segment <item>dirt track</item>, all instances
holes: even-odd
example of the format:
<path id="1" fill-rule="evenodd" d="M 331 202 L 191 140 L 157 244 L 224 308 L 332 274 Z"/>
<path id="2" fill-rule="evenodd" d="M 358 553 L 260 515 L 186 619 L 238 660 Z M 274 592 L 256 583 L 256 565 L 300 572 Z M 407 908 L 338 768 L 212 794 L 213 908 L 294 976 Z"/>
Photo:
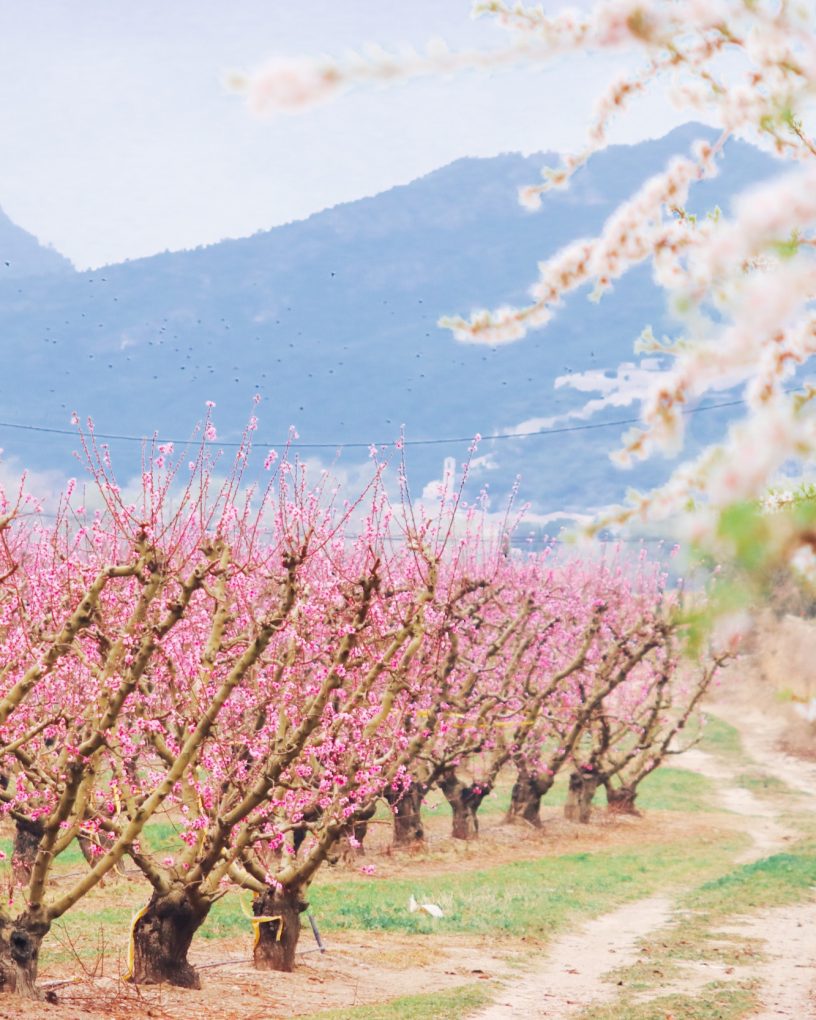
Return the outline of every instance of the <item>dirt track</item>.
<path id="1" fill-rule="evenodd" d="M 574 1016 L 590 1005 L 614 1000 L 616 988 L 604 980 L 604 975 L 634 960 L 638 942 L 662 927 L 672 915 L 672 901 L 652 896 L 597 919 L 576 932 L 558 939 L 538 967 L 503 988 L 491 1007 L 475 1015 L 472 1020 L 512 1020 L 515 1016 L 534 1020 L 554 1020 Z M 794 908 L 786 907 L 754 914 L 729 931 L 764 941 L 767 961 L 751 974 L 760 979 L 763 1007 L 754 1020 L 774 1020 L 785 1017 L 802 1020 L 816 1017 L 816 897 Z M 737 862 L 745 864 L 785 849 L 797 834 L 779 819 L 779 809 L 734 782 L 740 769 L 695 749 L 682 756 L 681 764 L 715 780 L 723 807 L 737 815 L 754 844 Z M 816 813 L 816 764 L 793 757 L 778 749 L 784 723 L 774 716 L 740 708 L 735 711 L 719 709 L 732 725 L 737 725 L 760 770 L 781 781 L 799 794 L 798 810 Z M 709 962 L 690 968 L 677 989 L 661 988 L 661 995 L 671 990 L 687 992 L 724 976 Z"/>
<path id="2" fill-rule="evenodd" d="M 671 917 L 672 902 L 664 897 L 652 897 L 625 906 L 593 920 L 578 931 L 558 939 L 546 956 L 542 966 L 509 984 L 491 1006 L 475 1015 L 473 1020 L 509 1020 L 513 1017 L 535 1018 L 571 1017 L 592 1003 L 614 999 L 616 988 L 602 982 L 603 975 L 636 959 L 638 942 L 652 931 L 662 927 Z"/>

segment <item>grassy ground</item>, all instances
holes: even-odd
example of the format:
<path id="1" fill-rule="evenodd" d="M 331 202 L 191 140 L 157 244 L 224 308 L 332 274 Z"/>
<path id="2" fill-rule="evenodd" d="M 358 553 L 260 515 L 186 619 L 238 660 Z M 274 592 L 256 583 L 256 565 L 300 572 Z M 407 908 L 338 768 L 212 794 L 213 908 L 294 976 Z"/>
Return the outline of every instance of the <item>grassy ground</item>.
<path id="1" fill-rule="evenodd" d="M 492 988 L 484 983 L 431 994 L 402 997 L 387 1003 L 379 1003 L 374 1006 L 361 1006 L 348 1009 L 320 1011 L 301 1020 L 461 1020 L 486 1004 L 490 1000 Z"/>
<path id="2" fill-rule="evenodd" d="M 758 1001 L 752 988 L 735 986 L 730 982 L 712 982 L 705 986 L 704 993 L 698 996 L 680 994 L 662 995 L 645 1002 L 626 1001 L 618 1000 L 612 1005 L 582 1013 L 579 1020 L 620 1020 L 624 1017 L 628 1020 L 700 1020 L 743 1020 L 755 1014 Z"/>
<path id="3" fill-rule="evenodd" d="M 737 729 L 716 716 L 705 714 L 704 723 L 698 746 L 704 751 L 728 758 L 743 758 L 744 754 L 741 737 Z"/>
<path id="4" fill-rule="evenodd" d="M 532 850 L 538 860 L 512 862 L 478 870 L 456 871 L 454 862 L 441 861 L 439 867 L 451 867 L 451 873 L 407 878 L 370 878 L 348 871 L 325 868 L 310 891 L 310 902 L 322 930 L 387 930 L 420 934 L 433 930 L 465 934 L 499 932 L 512 937 L 525 933 L 542 940 L 563 929 L 570 917 L 593 915 L 632 898 L 659 888 L 662 882 L 682 884 L 697 867 L 710 875 L 741 843 L 725 833 L 718 843 L 704 846 L 690 854 L 685 846 L 643 847 L 620 853 L 606 851 L 548 856 L 546 841 Z M 131 875 L 127 880 L 114 882 L 84 898 L 55 928 L 56 938 L 48 937 L 44 946 L 44 964 L 66 959 L 65 941 L 70 940 L 87 956 L 96 951 L 100 924 L 112 946 L 125 947 L 132 913 L 146 902 L 150 891 L 145 881 Z M 713 810 L 713 788 L 707 779 L 680 768 L 663 768 L 645 780 L 638 802 L 643 810 L 694 813 Z M 216 904 L 196 938 L 217 939 L 246 932 L 250 929 L 237 893 L 230 893 Z M 174 825 L 165 821 L 153 821 L 143 837 L 153 849 L 161 851 L 172 847 Z M 510 783 L 503 783 L 485 805 L 484 825 L 497 825 L 509 802 Z M 447 915 L 441 922 L 406 910 L 410 894 L 440 902 Z M 78 848 L 72 847 L 61 856 L 57 873 L 66 877 L 81 873 L 86 866 Z M 555 806 L 564 800 L 562 789 L 552 791 Z M 439 825 L 446 831 L 449 813 L 446 805 Z M 0 849 L 11 852 L 10 839 L 0 840 Z M 467 848 L 467 853 L 479 859 L 479 845 Z"/>
<path id="5" fill-rule="evenodd" d="M 646 847 L 623 852 L 583 853 L 508 863 L 495 868 L 461 874 L 431 876 L 418 883 L 416 879 L 339 883 L 316 888 L 311 900 L 326 929 L 395 930 L 413 934 L 434 931 L 465 934 L 526 936 L 543 943 L 580 917 L 595 916 L 627 901 L 686 882 L 691 874 L 715 874 L 741 841 L 729 834 L 703 847 Z M 425 915 L 408 913 L 406 907 L 410 894 L 441 905 L 446 916 L 438 920 Z"/>

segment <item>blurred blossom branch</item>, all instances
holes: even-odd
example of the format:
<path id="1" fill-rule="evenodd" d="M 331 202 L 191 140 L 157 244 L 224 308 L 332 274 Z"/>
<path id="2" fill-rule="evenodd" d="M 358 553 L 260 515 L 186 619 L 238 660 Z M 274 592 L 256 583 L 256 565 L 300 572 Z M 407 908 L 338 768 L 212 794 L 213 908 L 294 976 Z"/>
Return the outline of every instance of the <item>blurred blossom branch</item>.
<path id="1" fill-rule="evenodd" d="M 376 47 L 344 58 L 274 60 L 256 72 L 234 76 L 231 82 L 257 114 L 290 111 L 334 97 L 354 86 L 390 84 L 418 76 L 544 64 L 561 55 L 612 51 L 625 55 L 633 70 L 615 79 L 599 97 L 582 148 L 543 170 L 543 180 L 520 189 L 521 204 L 535 210 L 548 190 L 565 186 L 586 161 L 608 144 L 610 123 L 649 90 L 665 86 L 676 106 L 720 128 L 716 141 L 699 140 L 689 153 L 679 154 L 612 213 L 598 236 L 575 240 L 540 264 L 528 305 L 444 316 L 440 321 L 462 343 L 511 343 L 549 322 L 561 300 L 587 284 L 597 300 L 631 269 L 647 263 L 679 323 L 679 337 L 658 340 L 646 333 L 638 349 L 672 359 L 671 371 L 661 375 L 642 402 L 641 425 L 624 436 L 616 458 L 623 466 L 658 453 L 674 454 L 683 446 L 684 408 L 713 391 L 742 387 L 748 408 L 745 419 L 731 426 L 720 442 L 674 470 L 665 486 L 647 494 L 635 493 L 595 523 L 595 528 L 687 514 L 690 538 L 713 542 L 724 507 L 763 496 L 783 462 L 811 456 L 816 438 L 810 399 L 791 391 L 791 381 L 816 351 L 814 228 L 816 221 L 816 146 L 806 127 L 816 88 L 816 14 L 811 4 L 788 0 L 601 0 L 588 11 L 546 14 L 542 7 L 487 0 L 474 4 L 473 15 L 492 18 L 504 40 L 493 49 L 460 52 L 433 42 L 423 54 L 413 50 L 391 53 Z M 685 213 L 685 205 L 694 182 L 717 175 L 717 156 L 731 136 L 769 147 L 780 159 L 780 175 L 738 197 L 728 215 L 716 210 L 703 219 Z"/>

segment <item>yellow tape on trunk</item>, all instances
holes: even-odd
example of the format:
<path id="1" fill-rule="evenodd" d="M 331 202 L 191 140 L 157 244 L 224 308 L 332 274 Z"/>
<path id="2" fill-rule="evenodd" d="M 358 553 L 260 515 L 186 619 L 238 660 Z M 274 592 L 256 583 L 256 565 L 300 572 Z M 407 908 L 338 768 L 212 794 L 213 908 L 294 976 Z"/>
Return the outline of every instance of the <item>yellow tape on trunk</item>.
<path id="1" fill-rule="evenodd" d="M 135 964 L 135 929 L 138 922 L 148 910 L 150 902 L 133 915 L 130 925 L 129 939 L 127 959 L 128 961 L 128 970 L 123 979 L 127 981 L 132 978 Z"/>
<path id="2" fill-rule="evenodd" d="M 253 947 L 257 946 L 260 939 L 260 925 L 265 923 L 274 922 L 279 922 L 279 924 L 275 938 L 276 941 L 280 941 L 283 933 L 284 923 L 282 915 L 268 915 L 266 916 L 254 916 L 251 920 L 254 931 L 254 938 Z"/>
<path id="3" fill-rule="evenodd" d="M 260 925 L 264 923 L 278 922 L 279 926 L 276 935 L 275 940 L 280 942 L 284 928 L 284 921 L 282 915 L 268 915 L 262 916 L 254 915 L 246 903 L 243 897 L 239 895 L 239 902 L 243 912 L 250 921 L 254 930 L 254 938 L 253 947 L 257 946 L 260 939 Z M 257 897 L 257 893 L 253 897 L 253 902 Z"/>

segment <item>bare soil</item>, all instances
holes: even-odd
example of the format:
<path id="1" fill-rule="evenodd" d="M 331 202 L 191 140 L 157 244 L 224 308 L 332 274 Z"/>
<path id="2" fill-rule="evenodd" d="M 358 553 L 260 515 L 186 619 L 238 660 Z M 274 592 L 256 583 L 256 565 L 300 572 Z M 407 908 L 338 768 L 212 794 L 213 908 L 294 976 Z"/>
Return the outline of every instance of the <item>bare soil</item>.
<path id="1" fill-rule="evenodd" d="M 753 1020 L 777 1020 L 784 1017 L 800 1020 L 816 1017 L 816 901 L 760 912 L 742 920 L 739 927 L 728 928 L 723 931 L 764 941 L 767 960 L 752 975 L 760 980 L 762 1007 Z"/>
<path id="2" fill-rule="evenodd" d="M 0 1016 L 5 1020 L 119 1020 L 155 1017 L 164 1020 L 188 1020 L 192 1015 L 220 1020 L 273 1020 L 311 1013 L 334 1007 L 350 1007 L 418 993 L 440 991 L 456 985 L 507 974 L 507 964 L 480 944 L 480 940 L 458 939 L 455 947 L 435 936 L 415 937 L 379 933 L 372 940 L 351 936 L 331 938 L 328 953 L 303 955 L 294 974 L 258 972 L 251 967 L 247 939 L 222 940 L 190 954 L 191 961 L 202 969 L 202 990 L 178 990 L 167 986 L 134 989 L 117 977 L 87 978 L 56 987 L 60 1001 L 55 1006 L 47 1003 L 0 1003 Z M 49 988 L 47 977 L 40 983 Z"/>

